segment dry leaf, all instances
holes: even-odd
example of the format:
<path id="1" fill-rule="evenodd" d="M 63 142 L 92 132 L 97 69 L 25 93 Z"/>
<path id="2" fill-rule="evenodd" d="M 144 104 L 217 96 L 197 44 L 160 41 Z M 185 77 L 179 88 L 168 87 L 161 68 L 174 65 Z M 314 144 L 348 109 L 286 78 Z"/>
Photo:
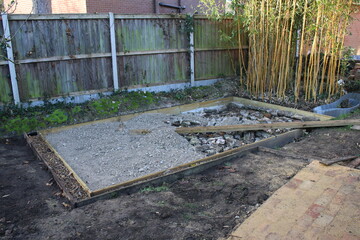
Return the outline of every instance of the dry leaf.
<path id="1" fill-rule="evenodd" d="M 64 202 L 62 204 L 65 208 L 69 208 L 72 207 L 68 204 Z"/>

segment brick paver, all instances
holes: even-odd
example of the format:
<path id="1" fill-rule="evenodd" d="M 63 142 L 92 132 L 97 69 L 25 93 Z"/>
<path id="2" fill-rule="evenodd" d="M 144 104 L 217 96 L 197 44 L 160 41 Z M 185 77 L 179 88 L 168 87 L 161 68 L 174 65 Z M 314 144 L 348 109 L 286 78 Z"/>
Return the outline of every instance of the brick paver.
<path id="1" fill-rule="evenodd" d="M 291 240 L 298 239 L 307 239 L 311 240 L 316 239 L 322 240 L 343 239 L 355 239 L 360 240 L 360 171 L 339 165 L 325 166 L 317 161 L 314 161 L 303 169 L 291 180 L 285 185 L 274 193 L 269 199 L 246 220 L 231 234 L 228 240 L 250 239 L 287 239 Z"/>

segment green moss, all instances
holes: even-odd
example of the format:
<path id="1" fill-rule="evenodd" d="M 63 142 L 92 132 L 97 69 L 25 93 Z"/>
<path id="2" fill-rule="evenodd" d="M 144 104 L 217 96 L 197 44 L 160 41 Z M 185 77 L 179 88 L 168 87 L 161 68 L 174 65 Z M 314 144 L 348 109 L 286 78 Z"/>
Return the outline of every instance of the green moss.
<path id="1" fill-rule="evenodd" d="M 175 100 L 181 103 L 191 102 L 195 100 L 201 100 L 212 99 L 222 97 L 221 84 L 218 83 L 212 86 L 206 86 L 189 88 L 182 90 L 175 90 L 168 92 L 155 93 L 138 91 L 126 92 L 128 91 L 117 92 L 110 96 L 99 95 L 100 99 L 94 100 L 81 104 L 68 103 L 60 101 L 57 103 L 53 104 L 43 99 L 45 103 L 43 106 L 36 106 L 25 108 L 17 106 L 12 103 L 5 104 L 0 111 L 0 137 L 5 136 L 19 134 L 26 132 L 38 130 L 47 127 L 57 127 L 63 125 L 83 122 L 115 116 L 123 112 L 138 112 L 151 109 L 151 106 L 159 103 L 160 98 L 162 102 L 167 101 L 172 102 Z"/>
<path id="2" fill-rule="evenodd" d="M 67 113 L 63 110 L 57 109 L 47 117 L 44 119 L 52 125 L 56 125 L 67 122 L 68 118 L 68 117 Z"/>
<path id="3" fill-rule="evenodd" d="M 96 100 L 90 103 L 90 107 L 96 114 L 105 117 L 103 116 L 107 116 L 118 113 L 120 101 L 115 101 L 109 98 L 101 98 L 103 99 Z"/>
<path id="4" fill-rule="evenodd" d="M 163 186 L 153 187 L 151 186 L 143 188 L 140 192 L 159 192 L 168 191 L 169 189 L 169 187 L 165 185 L 161 185 Z"/>
<path id="5" fill-rule="evenodd" d="M 40 90 L 41 89 L 40 87 L 39 80 L 32 77 L 31 73 L 29 72 L 27 72 L 25 78 L 26 78 L 26 82 L 28 87 L 28 96 L 31 98 L 40 98 L 42 96 Z"/>
<path id="6" fill-rule="evenodd" d="M 13 132 L 17 134 L 21 134 L 24 132 L 29 132 L 36 129 L 45 127 L 45 125 L 44 123 L 39 121 L 35 118 L 24 118 L 18 117 L 9 120 L 1 127 L 4 128 L 6 132 Z"/>
<path id="7" fill-rule="evenodd" d="M 12 100 L 11 95 L 11 89 L 8 81 L 5 77 L 1 76 L 0 77 L 0 102 L 6 103 L 11 101 Z"/>

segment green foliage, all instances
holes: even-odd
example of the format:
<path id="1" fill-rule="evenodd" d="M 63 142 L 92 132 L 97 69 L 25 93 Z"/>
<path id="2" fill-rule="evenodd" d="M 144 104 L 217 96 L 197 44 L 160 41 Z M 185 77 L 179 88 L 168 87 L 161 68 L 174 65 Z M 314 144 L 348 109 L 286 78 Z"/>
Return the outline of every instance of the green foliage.
<path id="1" fill-rule="evenodd" d="M 203 100 L 222 96 L 219 91 L 222 87 L 221 83 L 217 83 L 212 86 L 188 88 L 183 90 L 175 90 L 168 92 L 163 92 L 157 93 L 138 91 L 126 92 L 128 91 L 116 92 L 110 96 L 99 95 L 100 99 L 80 104 L 69 103 L 60 100 L 54 103 L 44 98 L 44 106 L 31 106 L 30 101 L 27 107 L 15 105 L 11 103 L 3 105 L 0 110 L 0 137 L 38 130 L 48 127 L 56 127 L 67 124 L 71 124 L 85 122 L 117 115 L 121 111 L 125 112 L 146 110 L 150 108 L 151 104 L 157 104 L 159 100 L 173 102 L 174 100 L 182 103 L 186 102 L 190 102 L 194 100 Z"/>
<path id="2" fill-rule="evenodd" d="M 160 186 L 156 187 L 151 186 L 143 188 L 140 192 L 144 193 L 145 192 L 159 192 L 168 191 L 169 189 L 169 187 L 165 185 Z"/>
<path id="3" fill-rule="evenodd" d="M 118 112 L 120 103 L 119 101 L 115 101 L 109 98 L 101 98 L 103 99 L 96 100 L 90 103 L 90 108 L 97 114 L 101 116 L 106 116 L 114 114 Z"/>
<path id="4" fill-rule="evenodd" d="M 344 47 L 343 51 L 342 52 L 342 58 L 340 64 L 340 74 L 343 76 L 347 75 L 349 72 L 350 61 L 352 60 L 352 56 L 354 55 L 355 49 L 351 47 Z"/>
<path id="5" fill-rule="evenodd" d="M 3 128 L 8 132 L 14 132 L 17 134 L 21 134 L 24 132 L 29 132 L 38 128 L 42 128 L 45 127 L 45 124 L 41 122 L 40 122 L 35 118 L 26 118 L 16 117 L 16 118 L 8 120 L 4 125 Z"/>
<path id="6" fill-rule="evenodd" d="M 350 118 L 351 116 L 355 116 L 360 115 L 360 109 L 357 109 L 349 113 L 345 114 L 343 114 L 335 118 L 331 119 L 332 120 L 342 120 Z"/>
<path id="7" fill-rule="evenodd" d="M 57 125 L 63 123 L 65 123 L 68 119 L 67 113 L 63 110 L 57 109 L 47 117 L 45 117 L 45 120 L 51 124 L 53 125 Z"/>
<path id="8" fill-rule="evenodd" d="M 80 113 L 82 110 L 80 106 L 75 106 L 75 107 L 71 109 L 71 114 L 74 115 Z"/>
<path id="9" fill-rule="evenodd" d="M 131 92 L 127 92 L 123 93 L 123 95 L 120 101 L 121 101 L 121 110 L 130 111 L 138 109 L 142 107 L 144 107 L 157 102 L 157 101 L 153 93 L 149 92 L 137 91 L 133 91 Z"/>
<path id="10" fill-rule="evenodd" d="M 193 31 L 194 33 L 194 17 L 191 15 L 187 14 L 185 17 L 185 22 L 183 31 L 188 34 L 192 33 Z"/>
<path id="11" fill-rule="evenodd" d="M 199 6 L 198 6 L 200 10 L 210 17 L 213 20 L 217 20 L 217 21 L 221 20 L 225 15 L 226 17 L 226 4 L 219 3 L 218 1 L 214 0 L 201 0 Z M 235 1 L 232 2 L 240 2 L 237 0 Z M 231 6 L 235 4 L 236 3 L 232 4 L 231 5 Z"/>
<path id="12" fill-rule="evenodd" d="M 190 95 L 192 99 L 196 100 L 197 99 L 201 99 L 207 97 L 209 93 L 207 90 L 211 87 L 206 86 L 203 86 L 199 87 L 189 88 L 185 89 L 185 94 Z"/>

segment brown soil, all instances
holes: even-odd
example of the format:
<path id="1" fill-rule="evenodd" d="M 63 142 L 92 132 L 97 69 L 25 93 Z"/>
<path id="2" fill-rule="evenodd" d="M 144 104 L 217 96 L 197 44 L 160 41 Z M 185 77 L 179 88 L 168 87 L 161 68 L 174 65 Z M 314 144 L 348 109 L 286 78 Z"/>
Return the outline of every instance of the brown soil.
<path id="1" fill-rule="evenodd" d="M 316 130 L 300 141 L 290 144 L 279 150 L 277 154 L 260 151 L 210 169 L 203 173 L 185 178 L 169 185 L 164 184 L 162 188 L 152 188 L 129 195 L 122 196 L 109 200 L 99 201 L 90 205 L 75 209 L 68 208 L 67 202 L 45 168 L 44 164 L 38 161 L 23 140 L 16 139 L 4 140 L 0 141 L 0 239 L 216 239 L 227 235 L 277 189 L 283 185 L 303 167 L 309 162 L 303 159 L 304 155 L 311 155 L 326 158 L 333 158 L 360 154 L 360 131 L 352 131 L 345 128 Z M 299 158 L 286 157 L 282 156 L 282 152 L 299 154 Z"/>

